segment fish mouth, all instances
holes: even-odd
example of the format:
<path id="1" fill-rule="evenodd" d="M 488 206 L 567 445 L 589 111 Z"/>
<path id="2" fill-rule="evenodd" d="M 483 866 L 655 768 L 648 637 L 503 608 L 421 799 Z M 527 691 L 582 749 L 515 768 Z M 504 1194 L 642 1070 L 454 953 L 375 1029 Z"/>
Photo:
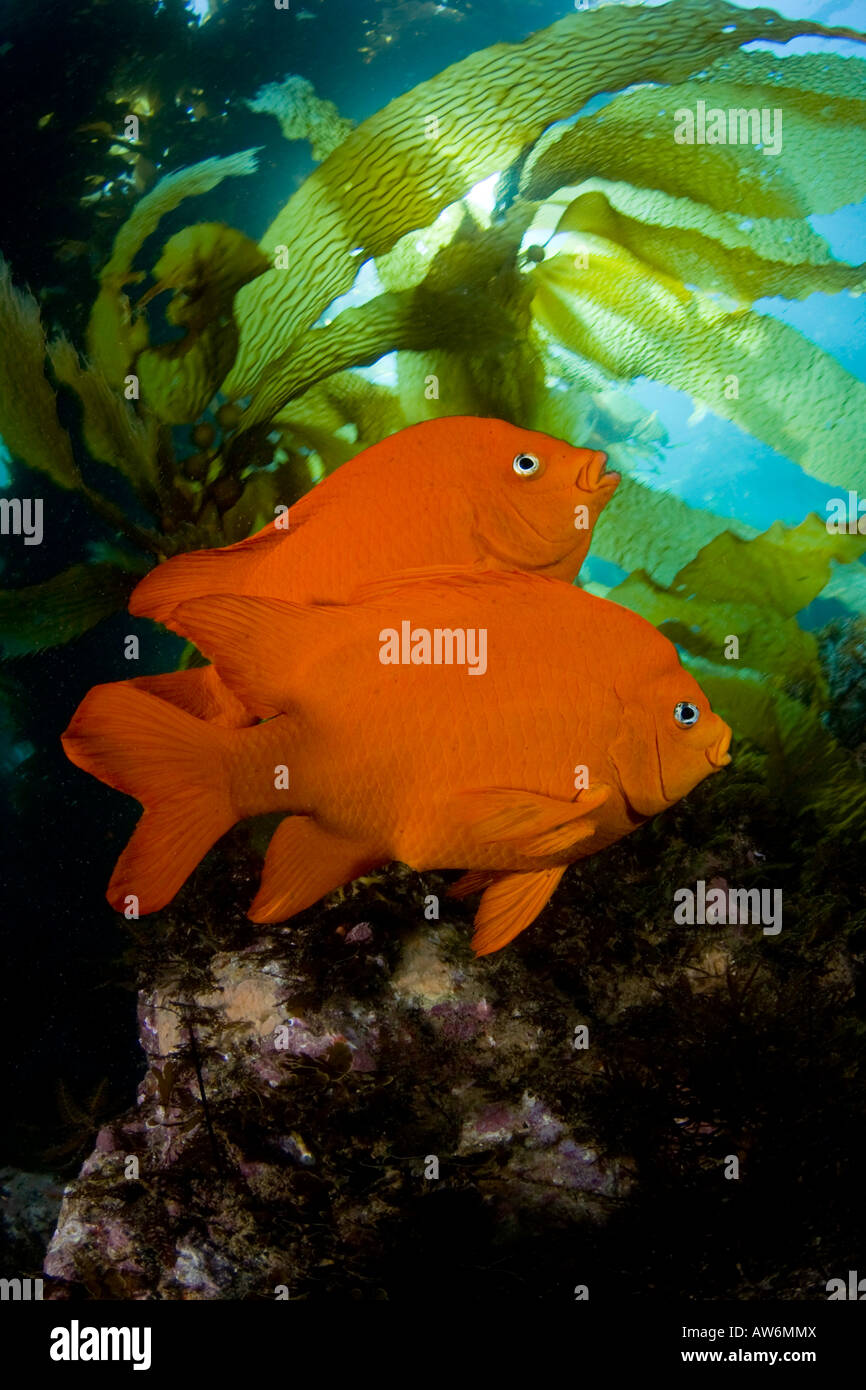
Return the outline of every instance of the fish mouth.
<path id="1" fill-rule="evenodd" d="M 714 770 L 718 770 L 727 765 L 732 761 L 729 749 L 732 737 L 732 730 L 727 726 L 717 742 L 706 750 L 706 756 Z"/>
<path id="2" fill-rule="evenodd" d="M 588 491 L 596 491 L 603 487 L 615 488 L 620 480 L 620 475 L 615 472 L 605 472 L 608 456 L 604 451 L 594 451 L 589 461 L 584 464 L 575 480 L 575 485 Z"/>

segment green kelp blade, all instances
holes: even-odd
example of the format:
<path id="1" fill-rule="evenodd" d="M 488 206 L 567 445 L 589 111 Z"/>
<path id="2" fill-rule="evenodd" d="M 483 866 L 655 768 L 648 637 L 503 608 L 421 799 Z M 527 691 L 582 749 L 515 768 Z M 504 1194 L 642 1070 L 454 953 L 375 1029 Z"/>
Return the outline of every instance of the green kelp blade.
<path id="1" fill-rule="evenodd" d="M 533 311 L 544 327 L 569 350 L 596 362 L 621 381 L 646 376 L 682 390 L 799 464 L 811 477 L 866 493 L 866 466 L 860 445 L 866 433 L 866 386 L 793 328 L 773 318 L 742 309 L 731 311 L 645 264 L 618 245 L 598 236 L 569 233 L 570 249 L 542 263 L 530 273 L 536 289 Z"/>
<path id="2" fill-rule="evenodd" d="M 648 194 L 617 183 L 606 192 L 599 188 L 585 190 L 565 209 L 555 231 L 585 232 L 615 242 L 648 266 L 683 283 L 715 294 L 724 293 L 745 305 L 772 295 L 801 300 L 816 291 L 829 293 L 866 288 L 866 263 L 853 266 L 833 260 L 826 242 L 804 222 L 793 219 L 755 219 L 744 229 L 740 220 L 688 201 L 652 192 Z M 659 213 L 663 207 L 668 214 L 667 224 L 648 220 L 645 214 Z M 795 260 L 790 251 L 793 244 L 800 243 L 803 259 Z M 632 216 L 617 206 L 616 199 L 635 210 Z M 678 216 L 692 224 L 678 225 Z M 783 257 L 774 260 L 774 250 Z"/>
<path id="3" fill-rule="evenodd" d="M 268 262 L 254 242 L 237 230 L 219 223 L 204 223 L 185 228 L 168 240 L 153 270 L 155 293 L 166 289 L 174 292 L 165 312 L 168 323 L 187 329 L 182 340 L 142 350 L 135 359 L 134 368 L 140 379 L 142 398 L 161 420 L 173 425 L 195 420 L 205 409 L 233 363 L 238 341 L 238 330 L 233 314 L 233 300 L 238 289 L 265 271 Z"/>
<path id="4" fill-rule="evenodd" d="M 118 232 L 109 259 L 100 273 L 100 290 L 92 309 L 87 334 L 88 353 L 114 387 L 120 387 L 136 354 L 148 346 L 148 331 L 145 318 L 133 319 L 123 287 L 132 281 L 140 281 L 145 275 L 132 269 L 134 260 L 146 240 L 156 229 L 161 219 L 188 197 L 208 193 L 229 175 L 251 175 L 256 169 L 256 150 L 248 150 L 226 157 L 214 157 L 164 176 L 137 204 Z"/>
<path id="5" fill-rule="evenodd" d="M 158 494 L 160 487 L 157 458 L 159 446 L 159 426 L 155 416 L 136 413 L 132 406 L 111 386 L 98 368 L 82 365 L 74 346 L 63 337 L 54 341 L 49 348 L 51 364 L 58 379 L 75 391 L 81 402 L 83 413 L 82 430 L 86 446 L 93 457 L 124 474 L 140 494 Z"/>
<path id="6" fill-rule="evenodd" d="M 527 162 L 519 188 L 524 198 L 543 201 L 562 187 L 598 177 L 687 198 L 721 212 L 737 212 L 744 217 L 802 217 L 860 201 L 866 194 L 866 100 L 863 59 L 822 55 L 792 56 L 732 53 L 681 85 L 642 88 L 621 94 L 594 115 L 584 117 L 565 130 L 547 132 Z M 698 143 L 699 130 L 695 126 L 693 142 L 675 140 L 679 112 L 691 112 L 697 121 L 699 100 L 703 105 L 705 135 L 707 111 L 724 111 L 726 136 L 731 129 L 730 112 L 782 112 L 775 125 L 768 119 L 766 134 L 780 136 L 778 154 L 767 153 L 750 139 L 755 133 L 752 118 L 736 121 L 736 143 Z"/>
<path id="7" fill-rule="evenodd" d="M 769 755 L 769 774 L 787 797 L 794 814 L 812 814 L 837 837 L 866 841 L 866 782 L 859 771 L 854 753 L 839 743 L 822 722 L 821 714 L 779 691 L 770 682 L 751 673 L 723 672 L 703 661 L 691 658 L 685 663 L 700 684 L 715 711 L 730 724 L 734 734 L 733 756 L 736 760 L 737 740 L 745 739 Z"/>
<path id="8" fill-rule="evenodd" d="M 11 452 L 30 467 L 46 473 L 62 489 L 76 489 L 82 482 L 68 435 L 57 418 L 55 393 L 45 375 L 46 342 L 37 302 L 32 295 L 13 287 L 9 265 L 0 256 L 0 434 Z"/>
<path id="9" fill-rule="evenodd" d="M 628 573 L 642 569 L 659 585 L 669 585 L 681 569 L 706 545 L 726 530 L 745 538 L 756 535 L 756 531 L 745 523 L 691 506 L 671 493 L 653 488 L 625 475 L 597 523 L 593 535 L 591 555 L 609 561 Z"/>
<path id="10" fill-rule="evenodd" d="M 789 20 L 767 10 L 746 11 L 717 0 L 674 0 L 663 8 L 611 7 L 569 15 L 517 45 L 500 44 L 473 54 L 396 99 L 363 123 L 311 174 L 264 234 L 261 248 L 274 259 L 274 268 L 239 292 L 236 306 L 242 338 L 235 366 L 223 386 L 228 395 L 247 394 L 264 367 L 352 285 L 363 259 L 385 253 L 412 228 L 423 228 L 482 179 L 511 165 L 551 123 L 575 115 L 595 93 L 617 91 L 635 82 L 682 82 L 723 55 L 758 37 L 783 42 L 802 33 L 860 38 L 854 31 Z"/>
<path id="11" fill-rule="evenodd" d="M 805 608 L 824 588 L 830 578 L 833 563 L 851 564 L 866 552 L 866 535 L 828 532 L 826 524 L 814 513 L 796 527 L 788 527 L 778 521 L 754 539 L 744 540 L 728 532 L 720 534 L 677 574 L 670 588 L 683 597 L 695 592 L 720 603 L 744 603 L 790 617 Z"/>
<path id="12" fill-rule="evenodd" d="M 410 289 L 378 295 L 357 308 L 347 308 L 328 323 L 306 331 L 264 369 L 238 431 L 243 432 L 269 420 L 284 406 L 312 386 L 349 367 L 370 365 L 392 351 L 424 352 L 439 349 L 484 360 L 481 377 L 493 387 L 488 359 L 491 354 L 508 354 L 520 332 L 530 332 L 529 287 L 513 266 L 533 209 L 524 206 L 508 217 L 503 225 L 484 230 L 465 217 L 459 236 L 436 254 L 423 282 Z M 491 399 L 490 388 L 481 394 Z M 485 413 L 480 402 L 476 413 Z M 419 407 L 426 397 L 420 392 Z"/>
<path id="13" fill-rule="evenodd" d="M 826 697 L 826 683 L 819 661 L 816 639 L 796 623 L 796 616 L 825 589 L 835 563 L 854 563 L 866 550 L 866 537 L 828 533 L 824 523 L 813 513 L 797 527 L 785 527 L 780 521 L 752 539 L 744 539 L 725 529 L 680 570 L 667 587 L 653 582 L 645 572 L 634 571 L 607 596 L 644 616 L 678 644 L 695 655 L 724 666 L 748 668 L 775 676 L 811 699 Z M 737 639 L 736 655 L 732 655 L 731 639 Z"/>
<path id="14" fill-rule="evenodd" d="M 405 427 L 409 422 L 401 409 L 396 392 L 369 381 L 358 373 L 342 372 L 330 377 L 292 402 L 274 418 L 274 428 L 286 430 L 297 443 L 316 452 L 328 473 L 362 450 Z"/>
<path id="15" fill-rule="evenodd" d="M 109 564 L 76 564 L 43 583 L 23 588 L 0 591 L 0 645 L 6 657 L 17 657 L 37 652 L 72 641 L 112 614 L 125 608 L 140 575 Z"/>
<path id="16" fill-rule="evenodd" d="M 771 674 L 796 684 L 813 696 L 825 697 L 826 685 L 818 660 L 817 643 L 812 634 L 803 630 L 793 618 L 785 618 L 749 603 L 718 603 L 700 591 L 687 595 L 654 584 L 644 572 L 637 571 L 607 593 L 608 598 L 643 616 L 680 647 L 705 660 L 723 665 L 729 664 L 726 654 L 733 636 L 737 642 L 737 657 L 730 664 L 762 674 Z"/>

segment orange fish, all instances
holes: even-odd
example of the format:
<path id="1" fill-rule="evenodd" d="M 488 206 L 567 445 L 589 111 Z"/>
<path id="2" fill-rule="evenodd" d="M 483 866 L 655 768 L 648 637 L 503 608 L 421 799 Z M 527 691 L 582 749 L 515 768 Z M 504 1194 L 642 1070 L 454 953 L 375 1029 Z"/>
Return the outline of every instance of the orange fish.
<path id="1" fill-rule="evenodd" d="M 282 921 L 361 874 L 396 859 L 416 869 L 469 869 L 458 891 L 484 886 L 472 946 L 481 955 L 505 945 L 540 913 L 569 863 L 605 848 L 674 802 L 729 760 L 730 731 L 679 661 L 674 646 L 647 621 L 614 603 L 536 575 L 439 569 L 366 585 L 352 606 L 299 605 L 272 600 L 216 596 L 183 604 L 177 618 L 245 706 L 257 714 L 284 711 L 252 728 L 230 730 L 200 721 L 126 682 L 96 687 L 86 696 L 62 740 L 70 760 L 143 803 L 144 814 L 116 867 L 107 894 L 113 906 L 124 911 L 133 894 L 142 913 L 155 911 L 169 901 L 214 842 L 238 820 L 264 812 L 289 811 L 273 836 L 250 917 L 257 922 Z"/>
<path id="2" fill-rule="evenodd" d="M 288 514 L 288 532 L 273 522 L 253 537 L 233 546 L 183 554 L 157 567 L 136 588 L 128 605 L 135 616 L 149 616 L 189 637 L 177 615 L 178 605 L 210 593 L 285 599 L 298 603 L 343 602 L 360 583 L 416 566 L 469 565 L 483 559 L 491 567 L 529 570 L 572 582 L 585 559 L 596 519 L 619 483 L 619 474 L 605 472 L 606 455 L 493 419 L 453 416 L 410 426 L 355 456 L 300 500 Z M 137 679 L 137 687 L 164 698 L 198 716 L 232 727 L 248 725 L 253 717 L 208 668 Z"/>

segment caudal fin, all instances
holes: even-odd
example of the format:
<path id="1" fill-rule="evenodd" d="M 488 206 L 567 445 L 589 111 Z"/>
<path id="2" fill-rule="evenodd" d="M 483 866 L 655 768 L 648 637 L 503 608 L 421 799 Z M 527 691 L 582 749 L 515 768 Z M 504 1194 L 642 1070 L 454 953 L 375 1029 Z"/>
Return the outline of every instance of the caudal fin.
<path id="1" fill-rule="evenodd" d="M 95 686 L 83 700 L 61 740 L 69 760 L 107 784 L 136 798 L 145 810 L 116 866 L 106 894 L 114 909 L 125 911 L 134 897 L 139 914 L 154 912 L 168 903 L 217 839 L 235 823 L 237 816 L 231 803 L 227 757 L 230 735 L 125 682 Z"/>

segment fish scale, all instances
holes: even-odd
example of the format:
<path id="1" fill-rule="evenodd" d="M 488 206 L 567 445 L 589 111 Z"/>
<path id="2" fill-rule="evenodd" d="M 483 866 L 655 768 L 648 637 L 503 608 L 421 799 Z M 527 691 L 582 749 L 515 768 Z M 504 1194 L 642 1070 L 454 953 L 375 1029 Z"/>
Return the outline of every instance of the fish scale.
<path id="1" fill-rule="evenodd" d="M 360 584 L 415 566 L 483 564 L 540 571 L 571 583 L 587 553 L 594 524 L 619 482 L 618 474 L 604 472 L 606 456 L 500 420 L 470 417 L 445 417 L 411 426 L 354 456 L 291 508 L 287 532 L 272 522 L 252 538 L 231 546 L 182 554 L 160 565 L 139 583 L 128 604 L 134 616 L 148 616 L 189 637 L 176 617 L 179 604 L 210 594 L 241 594 L 300 602 L 345 602 Z M 256 717 L 225 688 L 211 668 L 137 678 L 137 688 L 163 698 L 195 715 L 233 728 L 251 724 Z M 513 461 L 523 453 L 536 458 L 539 470 L 529 477 L 516 474 Z"/>
<path id="2" fill-rule="evenodd" d="M 538 575 L 437 567 L 367 584 L 351 604 L 322 606 L 240 596 L 212 596 L 182 603 L 177 620 L 208 657 L 232 694 L 253 710 L 275 712 L 257 727 L 229 729 L 198 720 L 127 681 L 97 688 L 86 697 L 63 739 L 70 759 L 141 801 L 146 811 L 113 874 L 108 899 L 120 909 L 133 894 L 145 913 L 166 903 L 217 838 L 238 820 L 267 811 L 288 811 L 273 837 L 250 916 L 257 922 L 284 920 L 359 874 L 397 859 L 416 869 L 451 869 L 487 874 L 472 945 L 480 953 L 497 949 L 530 923 L 545 904 L 568 864 L 608 846 L 728 762 L 729 730 L 682 667 L 672 644 L 647 621 L 610 601 Z M 463 656 L 475 651 L 475 670 L 466 659 L 436 664 L 434 633 L 445 628 L 464 634 Z M 285 763 L 289 788 L 278 788 L 274 772 Z M 696 717 L 687 727 L 676 721 L 683 707 Z M 587 766 L 587 782 L 574 780 L 577 765 Z"/>

